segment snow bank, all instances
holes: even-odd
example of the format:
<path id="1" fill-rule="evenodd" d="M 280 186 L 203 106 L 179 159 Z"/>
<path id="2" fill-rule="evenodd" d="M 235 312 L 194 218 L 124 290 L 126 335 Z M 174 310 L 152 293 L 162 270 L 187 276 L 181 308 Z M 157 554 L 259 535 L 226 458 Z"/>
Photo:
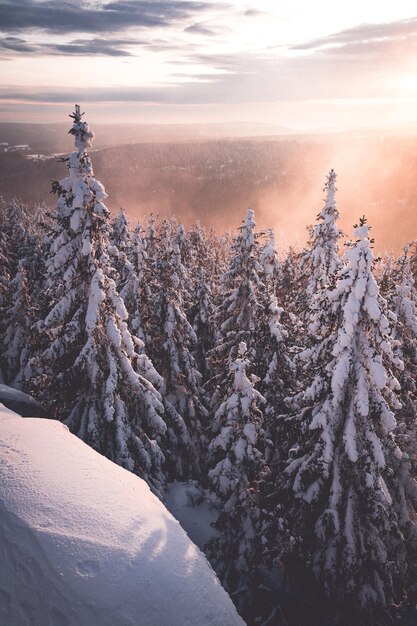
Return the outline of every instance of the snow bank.
<path id="1" fill-rule="evenodd" d="M 0 623 L 10 626 L 30 625 L 49 626 L 230 626 L 244 624 L 205 559 L 177 522 L 151 493 L 145 482 L 102 457 L 73 435 L 59 422 L 41 419 L 23 419 L 0 405 Z"/>

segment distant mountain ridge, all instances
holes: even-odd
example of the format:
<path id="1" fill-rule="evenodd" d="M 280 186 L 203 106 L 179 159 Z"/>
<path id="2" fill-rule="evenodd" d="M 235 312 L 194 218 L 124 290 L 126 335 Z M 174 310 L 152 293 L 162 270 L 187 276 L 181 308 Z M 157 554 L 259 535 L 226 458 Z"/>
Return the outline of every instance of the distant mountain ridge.
<path id="1" fill-rule="evenodd" d="M 99 140 L 96 147 L 106 147 L 118 145 L 148 142 L 167 143 L 171 142 L 194 141 L 246 137 L 287 136 L 299 134 L 299 131 L 268 123 L 235 122 L 237 123 L 228 123 L 184 124 L 179 125 L 169 124 L 95 124 L 94 128 Z M 0 122 L 0 143 L 5 142 L 11 145 L 22 144 L 29 144 L 31 152 L 66 152 L 71 150 L 71 140 L 67 132 L 67 124 L 30 124 L 14 122 Z"/>

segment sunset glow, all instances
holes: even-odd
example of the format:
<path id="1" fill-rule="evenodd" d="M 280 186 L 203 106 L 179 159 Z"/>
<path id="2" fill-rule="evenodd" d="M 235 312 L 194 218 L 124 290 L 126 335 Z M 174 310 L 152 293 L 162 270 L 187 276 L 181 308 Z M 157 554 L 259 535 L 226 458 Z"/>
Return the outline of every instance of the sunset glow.
<path id="1" fill-rule="evenodd" d="M 253 4 L 239 1 L 125 2 L 71 1 L 64 5 L 57 0 L 0 0 L 1 53 L 0 120 L 5 121 L 58 121 L 75 99 L 89 106 L 90 119 L 101 121 L 123 121 L 175 123 L 213 121 L 273 121 L 291 129 L 312 130 L 415 123 L 417 119 L 416 43 L 417 21 L 414 1 L 375 4 L 354 2 L 336 7 L 328 0 L 314 3 L 264 0 Z"/>

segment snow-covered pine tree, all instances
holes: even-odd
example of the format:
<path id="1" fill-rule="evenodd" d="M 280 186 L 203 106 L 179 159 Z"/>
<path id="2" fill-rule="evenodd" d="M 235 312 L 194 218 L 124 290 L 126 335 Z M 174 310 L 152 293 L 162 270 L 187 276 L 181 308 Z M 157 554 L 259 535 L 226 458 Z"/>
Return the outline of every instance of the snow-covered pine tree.
<path id="1" fill-rule="evenodd" d="M 34 243 L 34 238 L 30 238 L 25 227 L 28 221 L 29 208 L 15 199 L 8 203 L 1 201 L 0 214 L 2 220 L 0 238 L 0 329 L 1 341 L 0 360 L 4 380 L 11 384 L 22 370 L 29 354 L 28 350 L 31 337 L 30 328 L 31 319 L 29 302 L 31 295 L 30 291 L 35 291 L 36 285 L 35 281 L 31 284 L 28 278 L 26 267 L 33 274 L 36 267 L 30 268 L 29 260 L 24 257 L 29 256 L 30 242 Z"/>
<path id="2" fill-rule="evenodd" d="M 24 372 L 30 355 L 31 327 L 34 321 L 34 311 L 31 305 L 28 275 L 25 258 L 19 262 L 17 273 L 11 281 L 9 286 L 11 303 L 4 312 L 4 323 L 5 329 L 1 362 L 5 380 L 12 386 L 19 387 L 24 377 Z"/>
<path id="3" fill-rule="evenodd" d="M 202 269 L 207 270 L 207 260 L 210 255 L 210 249 L 205 231 L 199 224 L 195 224 L 185 233 L 183 229 L 177 233 L 182 235 L 182 239 L 178 241 L 181 254 L 181 260 L 183 265 L 187 271 L 187 278 L 186 282 L 187 290 L 184 304 L 187 318 L 192 326 L 194 321 L 193 316 L 196 311 L 195 307 L 197 286 Z"/>
<path id="4" fill-rule="evenodd" d="M 257 560 L 259 553 L 257 530 L 261 513 L 258 500 L 259 485 L 266 470 L 263 452 L 263 414 L 259 407 L 265 403 L 265 399 L 253 386 L 258 380 L 255 376 L 247 377 L 247 370 L 250 364 L 247 358 L 247 346 L 243 341 L 238 346 L 235 360 L 230 363 L 229 371 L 221 386 L 222 392 L 222 400 L 215 414 L 213 424 L 214 438 L 209 445 L 209 479 L 212 489 L 218 496 L 222 506 L 219 516 L 214 525 L 217 531 L 207 545 L 207 553 L 224 586 L 231 594 L 241 614 L 245 615 L 250 609 L 252 596 L 256 582 Z"/>
<path id="5" fill-rule="evenodd" d="M 182 268 L 178 275 L 180 279 L 178 286 L 182 303 L 183 310 L 192 326 L 192 323 L 188 316 L 191 307 L 194 300 L 195 288 L 195 279 L 188 257 L 189 253 L 188 246 L 189 241 L 184 227 L 182 224 L 178 224 L 176 218 L 171 218 L 171 234 L 172 241 L 179 254 L 179 260 Z"/>
<path id="6" fill-rule="evenodd" d="M 38 324 L 38 329 L 49 343 L 35 361 L 31 370 L 37 375 L 31 388 L 39 397 L 39 385 L 42 385 L 41 400 L 48 405 L 52 416 L 64 420 L 73 432 L 105 456 L 143 477 L 159 494 L 164 485 L 163 460 L 160 444 L 167 432 L 161 397 L 154 385 L 160 385 L 162 381 L 145 353 L 138 354 L 134 340 L 128 330 L 126 309 L 111 277 L 113 273 L 107 252 L 109 212 L 103 202 L 106 197 L 104 186 L 94 178 L 92 163 L 87 153 L 94 136 L 87 123 L 83 122 L 80 107 L 76 104 L 71 132 L 75 141 L 75 150 L 68 159 L 69 176 L 52 186 L 58 195 L 55 226 L 47 266 L 48 277 L 46 287 L 50 297 L 50 308 L 46 318 Z"/>
<path id="7" fill-rule="evenodd" d="M 8 287 L 10 279 L 10 253 L 8 240 L 5 227 L 7 218 L 6 211 L 6 205 L 2 200 L 0 206 L 0 312 L 3 308 L 7 301 Z"/>
<path id="8" fill-rule="evenodd" d="M 269 292 L 267 277 L 259 261 L 258 236 L 255 232 L 254 210 L 249 209 L 242 227 L 233 244 L 233 255 L 231 259 L 229 271 L 222 277 L 222 284 L 217 296 L 214 318 L 214 323 L 217 328 L 217 336 L 215 345 L 209 356 L 214 376 L 209 382 L 209 387 L 212 392 L 211 407 L 215 413 L 222 399 L 218 395 L 221 388 L 219 384 L 226 376 L 230 365 L 236 358 L 239 344 L 244 340 L 248 351 L 248 358 L 252 365 L 252 372 L 264 381 L 277 346 L 277 341 L 281 342 L 283 329 L 278 321 L 282 311 L 277 305 L 275 296 Z"/>
<path id="9" fill-rule="evenodd" d="M 394 274 L 398 259 L 395 258 L 393 254 L 387 254 L 375 258 L 373 274 L 378 283 L 381 295 L 389 300 L 389 306 L 391 306 L 390 294 L 395 290 L 394 281 L 395 283 Z"/>
<path id="10" fill-rule="evenodd" d="M 290 335 L 290 344 L 296 344 L 304 342 L 305 332 L 302 320 L 304 312 L 302 307 L 305 303 L 305 282 L 301 276 L 300 263 L 300 253 L 294 248 L 290 246 L 285 257 L 282 262 L 281 267 L 281 271 L 276 284 L 276 291 L 278 302 L 285 303 L 285 309 L 284 316 Z"/>
<path id="11" fill-rule="evenodd" d="M 229 269 L 222 277 L 222 282 L 217 299 L 214 320 L 218 330 L 218 337 L 211 355 L 213 369 L 222 377 L 228 370 L 230 363 L 236 360 L 239 345 L 242 341 L 246 343 L 248 351 L 248 357 L 251 361 L 256 359 L 254 343 L 254 331 L 262 310 L 266 307 L 261 294 L 267 292 L 260 276 L 263 270 L 258 261 L 258 239 L 255 229 L 256 224 L 253 211 L 249 208 L 239 234 L 235 239 L 233 245 L 233 253 Z"/>
<path id="12" fill-rule="evenodd" d="M 417 477 L 417 422 L 416 418 L 417 412 L 417 292 L 411 267 L 412 250 L 416 245 L 415 241 L 411 246 L 405 245 L 403 254 L 392 269 L 390 277 L 390 287 L 387 291 L 387 297 L 390 307 L 395 315 L 393 323 L 393 335 L 396 341 L 395 349 L 404 364 L 403 368 L 399 375 L 400 388 L 399 397 L 402 407 L 397 411 L 398 429 L 398 436 L 402 436 L 404 446 L 413 461 L 413 473 Z"/>
<path id="13" fill-rule="evenodd" d="M 354 230 L 356 240 L 349 245 L 334 288 L 326 293 L 331 303 L 327 323 L 316 328 L 316 342 L 300 356 L 306 361 L 304 389 L 290 399 L 292 414 L 286 418 L 287 441 L 282 442 L 290 454 L 284 472 L 276 477 L 276 489 L 281 487 L 275 512 L 276 523 L 269 537 L 269 549 L 277 536 L 281 531 L 281 543 L 274 556 L 283 560 L 285 569 L 299 589 L 298 606 L 308 610 L 307 623 L 367 624 L 386 622 L 386 608 L 403 600 L 415 559 L 415 482 L 410 478 L 409 458 L 398 445 L 394 412 L 400 408 L 395 393 L 400 387 L 393 371 L 402 364 L 394 353 L 387 314 L 372 273 L 373 257 L 365 218 Z M 320 619 L 313 621 L 314 607 L 319 607 Z M 305 623 L 299 613 L 296 622 Z"/>
<path id="14" fill-rule="evenodd" d="M 158 229 L 159 223 L 157 217 L 151 213 L 148 217 L 146 226 L 145 235 L 145 246 L 150 266 L 154 267 L 156 263 L 157 252 L 158 248 Z"/>
<path id="15" fill-rule="evenodd" d="M 19 257 L 18 264 L 8 285 L 3 307 L 0 324 L 1 331 L 3 338 L 3 346 L 0 357 L 4 371 L 4 379 L 13 386 L 21 388 L 24 382 L 30 375 L 30 371 L 27 367 L 28 361 L 37 351 L 37 334 L 31 328 L 33 323 L 41 318 L 44 303 L 45 259 L 45 246 L 44 241 L 45 225 L 41 216 L 45 212 L 41 206 L 28 207 L 15 213 L 15 217 L 20 216 L 23 222 L 19 227 L 17 220 L 12 232 L 18 232 L 18 241 L 10 238 L 10 245 L 15 251 L 15 263 Z M 30 223 L 30 217 L 34 219 L 34 223 Z"/>
<path id="16" fill-rule="evenodd" d="M 219 284 L 221 278 L 227 271 L 230 265 L 232 251 L 233 237 L 230 230 L 227 231 L 220 236 L 218 236 L 212 227 L 208 232 L 208 241 L 211 252 L 209 259 L 208 271 L 210 276 L 212 277 L 212 291 L 215 296 L 214 286 Z"/>
<path id="17" fill-rule="evenodd" d="M 213 348 L 215 335 L 213 323 L 213 315 L 214 309 L 212 293 L 213 276 L 210 272 L 214 263 L 213 258 L 213 249 L 218 247 L 218 240 L 209 240 L 207 232 L 197 223 L 188 231 L 182 255 L 183 264 L 187 266 L 188 304 L 185 311 L 188 320 L 194 331 L 197 339 L 192 352 L 198 370 L 201 374 L 205 383 L 210 376 L 210 369 L 207 356 L 208 352 Z"/>
<path id="18" fill-rule="evenodd" d="M 267 458 L 269 463 L 278 461 L 280 436 L 279 431 L 280 420 L 276 418 L 285 410 L 284 398 L 292 387 L 294 382 L 295 368 L 289 353 L 289 335 L 288 328 L 292 326 L 292 322 L 284 309 L 278 305 L 277 293 L 278 287 L 282 280 L 282 269 L 276 249 L 275 236 L 273 229 L 269 229 L 267 242 L 260 251 L 260 262 L 264 270 L 263 279 L 267 286 L 269 296 L 268 319 L 270 333 L 264 331 L 257 334 L 258 353 L 262 354 L 265 365 L 259 370 L 262 377 L 259 387 L 267 402 L 265 408 L 265 423 L 268 434 L 275 446 L 275 455 L 270 449 Z"/>
<path id="19" fill-rule="evenodd" d="M 9 252 L 9 264 L 12 279 L 18 270 L 18 266 L 22 253 L 22 249 L 25 244 L 26 238 L 26 228 L 28 221 L 28 207 L 24 205 L 15 198 L 5 206 L 5 219 L 4 230 L 7 237 Z"/>
<path id="20" fill-rule="evenodd" d="M 259 260 L 264 270 L 264 272 L 270 285 L 270 289 L 271 293 L 276 294 L 278 288 L 278 284 L 282 281 L 282 267 L 279 259 L 277 250 L 274 230 L 271 228 L 267 230 L 268 238 L 260 252 Z"/>
<path id="21" fill-rule="evenodd" d="M 145 278 L 147 258 L 144 239 L 141 225 L 138 224 L 131 236 L 131 240 L 128 259 L 126 280 L 120 294 L 124 301 L 129 317 L 128 325 L 132 334 L 143 342 L 145 339 L 145 333 L 142 324 L 142 312 L 144 307 L 145 285 Z"/>
<path id="22" fill-rule="evenodd" d="M 211 375 L 212 371 L 209 364 L 208 353 L 213 347 L 215 339 L 215 332 L 213 322 L 214 312 L 214 308 L 211 289 L 206 273 L 203 267 L 197 267 L 195 273 L 195 281 L 194 302 L 190 309 L 187 317 L 192 320 L 192 327 L 196 336 L 196 340 L 192 353 L 195 360 L 196 366 L 202 377 L 202 383 L 207 382 Z"/>
<path id="23" fill-rule="evenodd" d="M 110 239 L 109 252 L 112 266 L 116 269 L 116 285 L 119 292 L 123 289 L 131 270 L 129 258 L 130 254 L 131 238 L 128 222 L 123 209 L 121 208 L 117 216 L 113 219 L 111 223 L 109 239 Z"/>
<path id="24" fill-rule="evenodd" d="M 276 417 L 282 407 L 282 400 L 289 387 L 284 388 L 284 381 L 288 381 L 285 339 L 287 334 L 280 323 L 282 310 L 277 304 L 276 298 L 270 291 L 268 277 L 259 261 L 258 238 L 255 232 L 254 212 L 249 209 L 239 235 L 234 242 L 232 259 L 217 298 L 218 303 L 214 318 L 218 331 L 215 347 L 209 356 L 214 375 L 207 385 L 212 392 L 211 411 L 214 416 L 213 439 L 210 447 L 213 455 L 209 465 L 214 471 L 213 464 L 218 469 L 222 467 L 220 460 L 224 458 L 225 469 L 230 462 L 240 464 L 240 457 L 231 462 L 234 453 L 224 446 L 223 452 L 219 447 L 223 436 L 230 431 L 230 445 L 239 440 L 241 425 L 231 426 L 234 419 L 232 408 L 236 398 L 234 385 L 244 380 L 246 393 L 250 391 L 247 385 L 251 384 L 253 396 L 260 399 L 253 388 L 253 381 L 258 381 L 265 406 L 261 421 L 256 428 L 256 459 L 262 469 L 262 477 L 257 471 L 247 476 L 256 481 L 256 500 L 269 471 L 265 461 L 265 454 L 272 458 L 273 443 L 271 438 L 277 436 Z M 218 561 L 212 558 L 220 577 L 234 594 L 238 591 L 238 575 L 242 577 L 242 590 L 235 597 L 246 618 L 251 619 L 255 616 L 247 611 L 249 606 L 257 592 L 255 582 L 250 588 L 249 577 L 253 582 L 259 573 L 248 537 L 253 537 L 253 524 L 261 525 L 262 516 L 258 508 L 251 522 L 244 520 L 238 510 L 235 519 L 226 506 L 225 513 L 220 516 L 217 526 L 219 535 L 211 550 L 217 550 Z M 247 410 L 246 421 L 256 420 L 256 404 L 241 398 Z M 241 565 L 234 564 L 239 549 L 239 541 L 248 542 Z M 246 497 L 249 508 L 253 506 L 252 497 L 249 492 Z M 241 419 L 239 403 L 236 403 L 236 414 Z M 235 542 L 230 538 L 234 531 L 237 538 Z M 232 422 L 227 422 L 229 409 Z M 244 486 L 239 497 L 244 498 Z M 229 542 L 231 547 L 228 552 L 225 547 Z M 240 373 L 233 377 L 236 367 Z M 245 481 L 241 484 L 251 489 Z M 224 426 L 223 435 L 218 433 Z"/>
<path id="25" fill-rule="evenodd" d="M 336 225 L 339 215 L 336 205 L 335 195 L 337 190 L 335 185 L 337 176 L 333 168 L 328 174 L 324 189 L 326 196 L 324 207 L 317 216 L 318 223 L 311 229 L 311 238 L 309 242 L 309 248 L 303 255 L 301 259 L 302 270 L 307 271 L 308 275 L 306 286 L 307 297 L 313 296 L 319 289 L 326 288 L 333 283 L 337 272 L 342 264 L 339 254 L 339 241 L 343 233 Z"/>
<path id="26" fill-rule="evenodd" d="M 158 244 L 154 246 L 154 265 L 149 267 L 149 284 L 152 296 L 152 302 L 146 311 L 147 317 L 145 321 L 146 333 L 146 346 L 156 367 L 164 379 L 163 393 L 166 412 L 172 417 L 173 429 L 171 435 L 176 441 L 176 452 L 167 458 L 170 465 L 172 478 L 194 477 L 200 474 L 200 456 L 203 452 L 201 439 L 203 426 L 207 416 L 204 394 L 201 385 L 202 376 L 198 371 L 192 353 L 198 340 L 183 310 L 182 286 L 186 276 L 185 269 L 181 261 L 180 248 L 172 235 L 170 223 L 165 219 L 161 225 Z"/>

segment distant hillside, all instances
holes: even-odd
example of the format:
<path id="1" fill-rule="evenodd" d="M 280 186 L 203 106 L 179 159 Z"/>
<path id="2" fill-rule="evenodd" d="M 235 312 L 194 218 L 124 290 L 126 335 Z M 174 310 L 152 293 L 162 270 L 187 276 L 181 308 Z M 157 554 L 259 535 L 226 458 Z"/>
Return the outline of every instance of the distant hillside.
<path id="1" fill-rule="evenodd" d="M 224 138 L 279 136 L 297 135 L 296 131 L 272 124 L 271 123 L 242 123 L 184 124 L 180 125 L 144 124 L 118 124 L 114 125 L 94 124 L 94 131 L 97 137 L 95 148 L 100 147 L 147 142 L 164 142 L 201 141 Z M 31 152 L 44 153 L 64 152 L 71 150 L 72 144 L 71 139 L 68 135 L 68 123 L 49 124 L 0 123 L 0 144 L 5 141 L 11 145 L 22 144 L 29 144 Z"/>
<path id="2" fill-rule="evenodd" d="M 104 184 L 109 196 L 107 204 L 115 212 L 122 206 L 135 220 L 152 211 L 165 215 L 175 214 L 186 224 L 199 220 L 204 224 L 234 229 L 240 224 L 243 213 L 249 205 L 256 210 L 257 222 L 260 227 L 274 226 L 285 245 L 306 239 L 306 226 L 314 221 L 323 199 L 321 188 L 327 171 L 333 167 L 338 173 L 338 202 L 342 226 L 348 234 L 360 215 L 367 214 L 378 250 L 399 250 L 400 245 L 417 237 L 417 180 L 415 175 L 417 160 L 417 138 L 360 132 L 335 135 L 237 139 L 170 142 L 153 142 L 103 147 L 91 153 L 96 175 Z M 7 200 L 16 195 L 26 202 L 45 202 L 52 207 L 56 199 L 50 194 L 51 180 L 63 178 L 66 174 L 65 166 L 55 157 L 45 161 L 29 161 L 20 153 L 0 153 L 0 191 Z M 95 147 L 103 144 L 103 134 L 98 129 Z M 30 144 L 31 138 L 23 135 L 20 140 Z M 54 152 L 65 152 L 56 143 Z M 69 148 L 71 138 L 64 136 Z"/>

